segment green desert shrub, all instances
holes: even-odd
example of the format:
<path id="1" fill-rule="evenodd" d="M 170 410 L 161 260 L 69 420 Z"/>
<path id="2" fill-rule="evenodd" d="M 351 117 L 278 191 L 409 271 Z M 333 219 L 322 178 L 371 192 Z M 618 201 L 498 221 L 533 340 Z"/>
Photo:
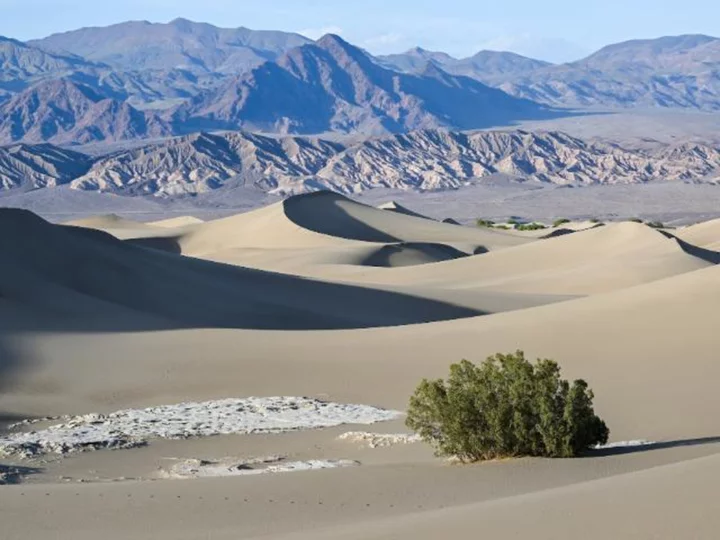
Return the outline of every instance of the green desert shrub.
<path id="1" fill-rule="evenodd" d="M 530 231 L 546 229 L 547 227 L 544 225 L 539 223 L 533 222 L 534 223 L 529 223 L 517 225 L 515 229 L 519 231 Z"/>
<path id="2" fill-rule="evenodd" d="M 552 226 L 555 228 L 560 227 L 560 226 L 565 224 L 570 223 L 570 220 L 566 218 L 559 218 L 554 221 Z"/>
<path id="3" fill-rule="evenodd" d="M 507 457 L 531 456 L 552 457 L 574 457 L 593 446 L 606 443 L 609 435 L 608 427 L 594 412 L 592 403 L 594 395 L 584 380 L 576 380 L 572 384 L 562 378 L 558 364 L 552 360 L 540 359 L 534 364 L 526 360 L 523 351 L 512 354 L 498 354 L 477 365 L 466 360 L 451 366 L 448 380 L 423 380 L 410 400 L 406 425 L 435 447 L 438 456 L 454 456 L 465 463 Z"/>
<path id="4" fill-rule="evenodd" d="M 480 218 L 476 220 L 476 223 L 478 227 L 493 227 L 495 224 L 495 222 L 490 220 Z"/>
<path id="5" fill-rule="evenodd" d="M 656 221 L 650 221 L 652 222 L 647 222 L 646 225 L 652 228 L 660 229 L 665 228 L 666 228 L 664 224 L 662 222 Z"/>

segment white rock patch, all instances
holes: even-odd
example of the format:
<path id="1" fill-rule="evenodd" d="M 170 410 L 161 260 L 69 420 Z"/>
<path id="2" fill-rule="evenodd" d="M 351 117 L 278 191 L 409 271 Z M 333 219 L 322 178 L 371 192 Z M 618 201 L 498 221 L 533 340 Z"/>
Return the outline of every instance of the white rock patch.
<path id="1" fill-rule="evenodd" d="M 173 439 L 232 434 L 273 433 L 322 428 L 348 424 L 368 424 L 395 419 L 403 414 L 398 411 L 387 410 L 364 405 L 341 404 L 300 397 L 251 397 L 245 398 L 159 406 L 143 409 L 123 410 L 108 414 L 91 414 L 69 418 L 63 423 L 40 430 L 0 437 L 0 454 L 28 457 L 50 453 L 64 453 L 103 448 L 124 448 L 142 445 L 155 438 Z"/>
<path id="2" fill-rule="evenodd" d="M 281 457 L 273 456 L 273 457 L 242 460 L 228 458 L 217 461 L 200 460 L 196 459 L 183 460 L 163 472 L 162 476 L 169 478 L 183 479 L 213 477 L 240 476 L 316 470 L 355 466 L 359 465 L 358 461 L 344 460 L 324 460 L 286 461 Z"/>
<path id="3" fill-rule="evenodd" d="M 402 444 L 409 444 L 421 442 L 422 440 L 418 434 L 391 434 L 364 432 L 348 432 L 339 436 L 337 439 L 362 444 L 371 448 L 386 447 Z"/>
<path id="4" fill-rule="evenodd" d="M 625 448 L 640 447 L 652 445 L 657 444 L 657 443 L 653 441 L 643 440 L 631 440 L 629 441 L 622 441 L 610 443 L 603 445 L 596 445 L 593 449 L 599 450 L 619 448 Z"/>

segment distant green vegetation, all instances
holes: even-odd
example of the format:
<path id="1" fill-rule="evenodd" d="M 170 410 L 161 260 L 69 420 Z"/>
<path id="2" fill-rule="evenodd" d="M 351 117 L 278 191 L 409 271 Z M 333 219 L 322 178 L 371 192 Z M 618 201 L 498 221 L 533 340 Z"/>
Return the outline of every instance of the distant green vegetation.
<path id="1" fill-rule="evenodd" d="M 667 227 L 661 222 L 656 221 L 654 222 L 646 222 L 646 225 L 650 227 L 658 229 L 665 228 Z"/>
<path id="2" fill-rule="evenodd" d="M 480 218 L 479 217 L 476 221 L 476 225 L 479 227 L 491 227 L 495 226 L 495 222 L 493 221 Z"/>
<path id="3" fill-rule="evenodd" d="M 570 220 L 566 218 L 559 218 L 554 221 L 552 226 L 555 228 L 560 227 L 560 226 L 565 224 L 570 223 Z"/>
<path id="4" fill-rule="evenodd" d="M 424 440 L 432 445 L 439 456 L 453 456 L 465 463 L 507 457 L 534 456 L 566 458 L 577 456 L 596 445 L 606 443 L 609 435 L 608 427 L 595 413 L 593 407 L 593 393 L 584 380 L 575 380 L 572 384 L 561 378 L 560 368 L 554 360 L 540 359 L 534 364 L 526 360 L 522 351 L 512 354 L 498 354 L 477 365 L 466 360 L 451 366 L 449 379 L 423 380 L 411 398 L 405 423 Z"/>
<path id="5" fill-rule="evenodd" d="M 532 223 L 520 224 L 515 227 L 516 230 L 521 231 L 531 231 L 538 230 L 547 229 L 546 225 L 535 222 Z"/>

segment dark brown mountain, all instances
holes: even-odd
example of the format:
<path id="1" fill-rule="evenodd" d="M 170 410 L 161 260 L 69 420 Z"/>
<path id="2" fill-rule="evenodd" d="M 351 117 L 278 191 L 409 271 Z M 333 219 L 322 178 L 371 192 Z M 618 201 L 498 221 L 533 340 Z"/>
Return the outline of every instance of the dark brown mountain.
<path id="1" fill-rule="evenodd" d="M 6 189 L 22 188 L 27 190 L 48 187 L 52 187 L 67 183 L 76 178 L 85 174 L 90 168 L 93 160 L 84 154 L 64 149 L 48 144 L 34 145 L 18 144 L 7 147 L 0 147 L 0 187 Z"/>
<path id="2" fill-rule="evenodd" d="M 99 141 L 113 141 L 171 135 L 171 130 L 168 124 L 152 113 L 138 111 L 126 103 L 119 102 L 106 97 L 89 87 L 64 79 L 57 79 L 39 83 L 14 96 L 0 106 L 0 143 L 8 144 L 17 141 L 33 142 L 80 143 Z"/>
<path id="3" fill-rule="evenodd" d="M 198 97 L 188 106 L 176 111 L 175 120 L 186 129 L 194 130 L 198 128 L 243 129 L 285 133 L 357 132 L 378 134 L 439 127 L 467 129 L 506 124 L 515 120 L 548 117 L 552 112 L 529 101 L 515 98 L 467 77 L 452 76 L 430 63 L 421 74 L 405 74 L 389 70 L 379 65 L 365 52 L 334 35 L 326 35 L 315 44 L 295 48 L 278 58 L 277 62 L 268 62 L 217 90 Z"/>

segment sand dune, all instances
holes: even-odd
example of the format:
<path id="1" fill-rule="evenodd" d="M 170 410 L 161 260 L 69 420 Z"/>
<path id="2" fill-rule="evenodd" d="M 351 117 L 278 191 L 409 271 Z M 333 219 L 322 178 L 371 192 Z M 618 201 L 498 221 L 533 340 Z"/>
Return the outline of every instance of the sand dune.
<path id="1" fill-rule="evenodd" d="M 675 230 L 672 231 L 672 234 L 693 245 L 710 249 L 710 245 L 717 245 L 720 241 L 720 219 L 716 219 L 710 221 L 704 222 Z"/>
<path id="2" fill-rule="evenodd" d="M 720 260 L 718 253 L 698 248 L 642 224 L 624 222 L 543 240 L 474 257 L 414 268 L 406 268 L 385 272 L 344 273 L 347 278 L 359 282 L 384 284 L 410 282 L 427 285 L 469 289 L 487 289 L 518 292 L 575 295 L 594 294 L 628 287 L 712 266 Z"/>
<path id="3" fill-rule="evenodd" d="M 200 219 L 193 216 L 181 216 L 152 222 L 148 223 L 153 226 L 169 228 L 184 227 L 191 225 L 197 225 L 205 222 Z"/>
<path id="4" fill-rule="evenodd" d="M 337 328 L 393 325 L 475 315 L 482 312 L 450 304 L 391 292 L 317 282 L 290 276 L 219 264 L 131 246 L 99 231 L 50 225 L 26 211 L 0 210 L 0 222 L 10 229 L 23 230 L 23 236 L 5 236 L 0 243 L 0 249 L 9 262 L 1 268 L 2 297 L 35 307 L 73 315 L 103 314 L 101 310 L 116 307 L 152 315 L 183 325 L 258 328 Z"/>
<path id="5" fill-rule="evenodd" d="M 199 224 L 183 223 L 175 235 L 166 231 L 154 233 L 146 229 L 139 231 L 138 238 L 161 236 L 167 244 L 163 248 L 195 256 L 233 249 L 257 248 L 264 249 L 311 248 L 371 244 L 424 243 L 445 244 L 467 253 L 483 252 L 526 243 L 530 241 L 504 232 L 453 226 L 421 217 L 383 210 L 364 205 L 330 192 L 320 192 L 292 197 L 283 202 L 243 214 Z M 73 223 L 103 229 L 118 229 L 111 220 L 97 218 Z M 131 238 L 125 233 L 122 238 Z"/>
<path id="6" fill-rule="evenodd" d="M 0 487 L 0 521 L 10 538 L 45 538 L 49 529 L 59 539 L 123 538 L 186 539 L 200 538 L 433 538 L 484 533 L 496 538 L 657 538 L 716 538 L 715 486 L 720 448 L 715 413 L 720 409 L 717 314 L 720 297 L 719 235 L 712 223 L 666 233 L 635 223 L 618 223 L 546 239 L 521 238 L 510 233 L 456 226 L 362 205 L 332 194 L 314 194 L 237 216 L 204 223 L 175 220 L 165 225 L 138 225 L 104 217 L 83 225 L 131 235 L 127 241 L 84 227 L 54 226 L 27 212 L 0 209 L 0 226 L 23 234 L 0 236 L 0 419 L 84 414 L 255 396 L 298 396 L 402 411 L 420 378 L 444 376 L 450 363 L 465 358 L 478 361 L 495 352 L 522 349 L 530 356 L 558 359 L 566 376 L 587 378 L 596 393 L 596 410 L 609 423 L 612 441 L 646 439 L 660 442 L 648 447 L 611 449 L 577 460 L 512 460 L 467 467 L 452 466 L 434 458 L 423 443 L 371 448 L 338 437 L 355 427 L 273 435 L 249 434 L 162 441 L 131 450 L 99 451 L 48 462 L 22 462 L 27 485 Z M 161 475 L 178 463 L 252 463 L 281 454 L 288 464 L 353 463 L 353 467 L 302 472 L 174 480 Z M 402 420 L 376 426 L 380 433 L 402 433 Z"/>
<path id="7" fill-rule="evenodd" d="M 414 211 L 400 204 L 395 201 L 390 201 L 385 203 L 378 205 L 378 208 L 384 210 L 398 213 L 399 214 L 422 218 L 426 219 L 430 219 L 428 217 Z"/>

